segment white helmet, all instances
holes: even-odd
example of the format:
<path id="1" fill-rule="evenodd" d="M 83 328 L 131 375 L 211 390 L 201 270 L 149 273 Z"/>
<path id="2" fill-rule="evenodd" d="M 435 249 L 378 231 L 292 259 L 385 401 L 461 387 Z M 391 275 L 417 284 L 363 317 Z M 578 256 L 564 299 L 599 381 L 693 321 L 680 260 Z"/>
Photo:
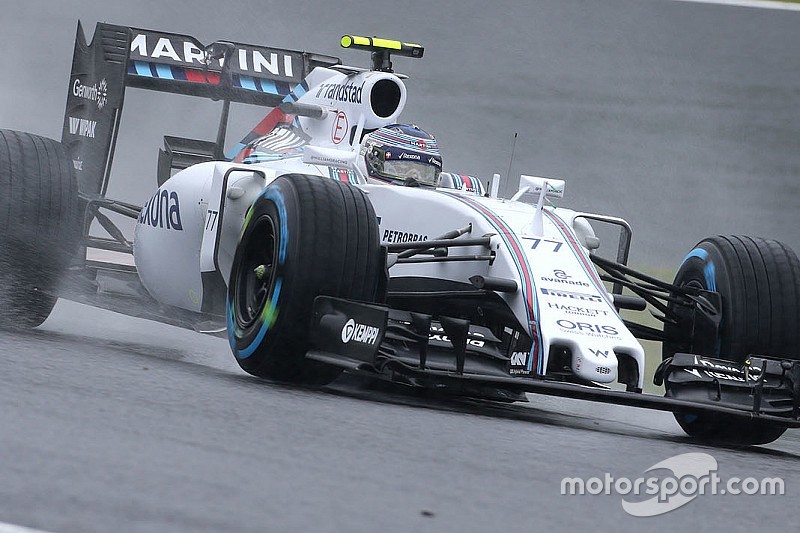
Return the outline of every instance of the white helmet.
<path id="1" fill-rule="evenodd" d="M 442 160 L 436 140 L 433 136 L 413 125 L 395 124 L 379 128 L 366 136 L 361 148 L 361 154 L 367 177 L 375 182 L 401 185 L 417 185 L 437 187 L 442 166 Z"/>

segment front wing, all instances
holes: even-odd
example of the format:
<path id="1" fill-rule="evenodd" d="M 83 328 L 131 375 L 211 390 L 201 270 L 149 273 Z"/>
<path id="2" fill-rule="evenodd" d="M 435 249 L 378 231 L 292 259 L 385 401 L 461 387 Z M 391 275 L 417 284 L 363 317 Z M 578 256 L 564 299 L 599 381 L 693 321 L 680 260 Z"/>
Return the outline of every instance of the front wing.
<path id="1" fill-rule="evenodd" d="M 321 296 L 316 299 L 312 331 L 313 348 L 305 355 L 310 359 L 342 368 L 349 372 L 471 395 L 481 388 L 506 390 L 513 395 L 526 392 L 679 413 L 723 415 L 743 420 L 758 420 L 784 427 L 800 427 L 800 362 L 753 356 L 742 367 L 726 361 L 690 354 L 678 354 L 662 363 L 655 375 L 656 384 L 665 383 L 666 396 L 614 390 L 588 383 L 580 384 L 529 377 L 516 377 L 498 372 L 496 367 L 476 371 L 467 364 L 468 321 L 437 316 L 452 344 L 452 363 L 448 369 L 434 368 L 427 360 L 432 316 L 395 310 L 386 307 Z M 411 362 L 398 348 L 398 338 L 405 345 L 416 345 L 417 359 Z"/>

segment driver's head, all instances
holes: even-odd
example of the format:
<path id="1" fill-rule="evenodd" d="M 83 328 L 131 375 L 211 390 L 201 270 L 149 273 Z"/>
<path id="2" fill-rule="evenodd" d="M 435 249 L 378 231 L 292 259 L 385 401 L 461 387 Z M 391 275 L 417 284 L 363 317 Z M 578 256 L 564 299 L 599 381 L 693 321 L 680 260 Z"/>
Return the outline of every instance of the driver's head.
<path id="1" fill-rule="evenodd" d="M 378 129 L 368 134 L 364 140 L 361 150 L 368 177 L 376 182 L 403 185 L 417 185 L 437 187 L 442 166 L 442 161 L 436 140 L 433 136 L 413 125 L 392 124 Z"/>

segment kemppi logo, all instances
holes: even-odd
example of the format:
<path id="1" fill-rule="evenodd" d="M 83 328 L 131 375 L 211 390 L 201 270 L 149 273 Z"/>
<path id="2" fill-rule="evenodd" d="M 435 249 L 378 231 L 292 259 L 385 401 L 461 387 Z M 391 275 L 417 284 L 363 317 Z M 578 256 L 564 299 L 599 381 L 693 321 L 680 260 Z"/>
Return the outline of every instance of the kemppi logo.
<path id="1" fill-rule="evenodd" d="M 380 329 L 376 327 L 357 323 L 354 319 L 350 318 L 344 325 L 341 332 L 341 339 L 344 344 L 346 344 L 352 341 L 364 344 L 374 345 L 377 341 Z"/>

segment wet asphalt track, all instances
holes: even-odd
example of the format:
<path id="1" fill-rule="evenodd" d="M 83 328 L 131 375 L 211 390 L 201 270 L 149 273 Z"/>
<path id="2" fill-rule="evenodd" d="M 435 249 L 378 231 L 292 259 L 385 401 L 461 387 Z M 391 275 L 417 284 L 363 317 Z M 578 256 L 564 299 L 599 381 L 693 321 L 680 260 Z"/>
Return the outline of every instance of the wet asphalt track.
<path id="1" fill-rule="evenodd" d="M 410 395 L 366 390 L 359 383 L 345 383 L 323 391 L 289 388 L 245 376 L 230 358 L 225 341 L 136 319 L 123 320 L 78 304 L 60 303 L 55 315 L 41 330 L 31 334 L 6 333 L 0 339 L 4 368 L 0 378 L 2 457 L 0 464 L 0 520 L 55 531 L 179 531 L 183 530 L 320 531 L 505 531 L 662 529 L 792 531 L 800 476 L 800 435 L 790 435 L 763 449 L 713 449 L 688 443 L 668 414 L 530 396 L 531 404 L 510 406 L 428 400 Z M 623 512 L 619 496 L 560 496 L 560 483 L 563 476 L 602 477 L 605 472 L 634 479 L 655 463 L 676 454 L 701 451 L 715 455 L 721 478 L 783 476 L 788 490 L 784 497 L 704 496 L 663 517 L 634 519 Z"/>
<path id="2" fill-rule="evenodd" d="M 289 388 L 248 377 L 236 367 L 225 341 L 61 301 L 50 321 L 33 333 L 0 332 L 0 521 L 55 531 L 119 530 L 386 531 L 701 530 L 795 531 L 800 527 L 800 432 L 760 449 L 713 449 L 689 443 L 668 414 L 535 397 L 526 405 L 501 406 L 432 400 L 347 382 L 322 391 Z M 363 6 L 314 2 L 295 5 L 248 1 L 226 8 L 218 2 L 23 2 L 3 1 L 0 70 L 19 74 L 0 79 L 0 125 L 58 137 L 76 17 L 191 33 L 205 40 L 228 38 L 330 52 L 341 33 L 360 32 L 420 41 L 428 47 L 425 60 L 400 67 L 411 74 L 409 115 L 439 136 L 452 167 L 480 174 L 507 169 L 512 131 L 521 132 L 511 173 L 534 172 L 568 177 L 567 195 L 576 205 L 627 217 L 644 242 L 634 249 L 634 263 L 673 268 L 686 248 L 706 234 L 735 231 L 781 238 L 799 249 L 800 163 L 800 14 L 650 0 L 594 2 L 536 2 L 524 8 L 510 2 L 405 4 L 376 2 Z M 635 519 L 623 513 L 619 496 L 559 496 L 563 476 L 641 476 L 649 466 L 676 454 L 696 451 L 714 454 L 722 478 L 782 476 L 787 484 L 785 497 L 703 496 L 664 517 Z M 148 119 L 164 115 L 159 135 L 198 128 L 200 119 L 180 117 L 186 111 L 137 94 L 128 99 L 121 145 L 137 147 L 120 153 L 120 172 L 136 172 L 139 158 L 155 163 L 155 146 L 137 138 Z M 120 194 L 147 196 L 154 172 L 118 186 Z M 138 102 L 150 109 L 128 112 Z"/>

